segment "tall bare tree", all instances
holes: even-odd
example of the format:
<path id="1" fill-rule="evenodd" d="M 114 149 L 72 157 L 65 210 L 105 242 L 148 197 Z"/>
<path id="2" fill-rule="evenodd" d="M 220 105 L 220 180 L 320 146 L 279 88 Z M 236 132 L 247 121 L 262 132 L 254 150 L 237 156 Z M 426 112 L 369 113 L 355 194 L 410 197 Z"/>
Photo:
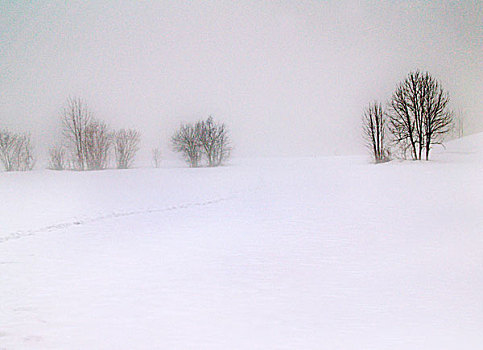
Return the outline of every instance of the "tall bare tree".
<path id="1" fill-rule="evenodd" d="M 419 122 L 418 118 L 418 114 L 414 113 L 416 106 L 413 101 L 415 97 L 413 93 L 415 88 L 413 85 L 414 79 L 408 79 L 399 85 L 393 95 L 391 101 L 390 120 L 389 124 L 394 143 L 410 149 L 413 159 L 418 159 L 418 140 L 416 131 L 416 126 Z M 415 73 L 419 76 L 419 72 Z M 414 74 L 410 73 L 410 77 Z M 403 152 L 406 153 L 406 148 Z"/>
<path id="2" fill-rule="evenodd" d="M 6 129 L 0 130 L 0 160 L 6 171 L 23 171 L 32 170 L 35 163 L 31 141 L 29 134 L 21 133 L 13 133 Z"/>
<path id="3" fill-rule="evenodd" d="M 224 123 L 216 123 L 210 115 L 206 120 L 198 122 L 197 124 L 200 131 L 200 142 L 205 154 L 207 158 L 208 166 L 212 167 L 221 165 L 226 160 L 229 158 L 231 152 L 230 141 L 228 134 L 228 129 Z"/>
<path id="4" fill-rule="evenodd" d="M 374 102 L 366 108 L 363 114 L 363 134 L 366 144 L 372 155 L 376 163 L 378 163 L 386 161 L 388 157 L 388 151 L 386 148 L 385 140 L 386 126 L 386 116 L 380 103 Z"/>
<path id="5" fill-rule="evenodd" d="M 393 136 L 393 140 L 398 146 L 410 149 L 413 158 L 418 160 L 422 159 L 423 150 L 425 150 L 426 159 L 429 160 L 429 154 L 432 145 L 443 142 L 443 136 L 451 129 L 452 121 L 452 114 L 447 110 L 449 99 L 448 94 L 442 89 L 441 84 L 432 77 L 428 72 L 424 73 L 417 71 L 415 72 L 410 72 L 405 81 L 399 84 L 391 99 L 390 106 L 390 115 L 389 126 Z"/>
<path id="6" fill-rule="evenodd" d="M 176 131 L 171 140 L 173 149 L 175 151 L 181 153 L 190 166 L 191 167 L 199 167 L 202 154 L 202 145 L 200 141 L 200 127 L 198 123 L 196 125 L 190 124 L 184 124 Z"/>
<path id="7" fill-rule="evenodd" d="M 131 167 L 133 163 L 136 154 L 139 149 L 140 135 L 139 131 L 132 129 L 121 129 L 114 134 L 114 142 L 116 161 L 116 165 L 118 169 L 126 169 Z"/>
<path id="8" fill-rule="evenodd" d="M 109 152 L 112 142 L 112 138 L 107 124 L 94 118 L 91 112 L 84 101 L 79 98 L 69 98 L 63 112 L 62 120 L 63 124 L 63 133 L 72 158 L 70 162 L 70 166 L 78 170 L 97 170 L 104 169 L 108 166 L 109 156 Z"/>
<path id="9" fill-rule="evenodd" d="M 88 154 L 87 150 L 86 135 L 88 125 L 91 123 L 92 115 L 85 102 L 79 98 L 69 98 L 63 112 L 62 120 L 63 124 L 63 133 L 68 142 L 72 154 L 74 167 L 79 170 L 86 170 L 88 166 L 87 161 Z"/>

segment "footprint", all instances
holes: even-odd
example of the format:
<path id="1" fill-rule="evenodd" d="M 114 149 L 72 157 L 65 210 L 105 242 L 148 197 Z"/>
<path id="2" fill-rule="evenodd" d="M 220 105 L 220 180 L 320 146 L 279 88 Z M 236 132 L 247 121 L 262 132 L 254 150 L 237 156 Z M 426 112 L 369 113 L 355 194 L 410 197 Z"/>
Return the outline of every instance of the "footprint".
<path id="1" fill-rule="evenodd" d="M 24 342 L 33 342 L 37 343 L 42 341 L 44 339 L 40 336 L 32 335 L 23 337 Z"/>
<path id="2" fill-rule="evenodd" d="M 24 306 L 19 306 L 21 307 L 17 307 L 12 310 L 16 311 L 20 311 L 25 312 L 23 311 L 28 312 L 33 311 L 33 308 L 32 307 Z"/>

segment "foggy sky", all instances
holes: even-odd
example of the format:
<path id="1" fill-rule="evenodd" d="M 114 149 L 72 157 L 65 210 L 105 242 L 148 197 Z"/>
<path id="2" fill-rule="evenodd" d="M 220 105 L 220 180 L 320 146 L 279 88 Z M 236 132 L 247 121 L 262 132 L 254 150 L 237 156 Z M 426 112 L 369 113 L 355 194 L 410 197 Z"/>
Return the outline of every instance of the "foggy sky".
<path id="1" fill-rule="evenodd" d="M 40 150 L 52 143 L 59 131 L 61 110 L 69 96 L 83 97 L 97 117 L 106 121 L 113 127 L 136 127 L 142 131 L 144 138 L 143 147 L 150 148 L 160 145 L 166 155 L 169 149 L 169 136 L 181 121 L 191 121 L 211 115 L 227 123 L 231 130 L 237 155 L 313 155 L 361 153 L 360 121 L 363 108 L 374 100 L 387 101 L 395 87 L 412 70 L 418 69 L 431 72 L 451 94 L 453 109 L 466 118 L 466 130 L 483 131 L 482 100 L 482 4 L 478 1 L 113 1 L 3 1 L 0 5 L 0 127 L 31 131 Z"/>

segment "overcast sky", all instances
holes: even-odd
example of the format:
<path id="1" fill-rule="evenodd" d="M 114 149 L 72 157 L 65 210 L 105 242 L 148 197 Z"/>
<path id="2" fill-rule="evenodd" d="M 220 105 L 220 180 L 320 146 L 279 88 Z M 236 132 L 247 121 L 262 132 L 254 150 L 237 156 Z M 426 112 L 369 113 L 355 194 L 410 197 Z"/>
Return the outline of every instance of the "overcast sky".
<path id="1" fill-rule="evenodd" d="M 177 1 L 0 1 L 0 127 L 31 131 L 40 149 L 53 141 L 53 135 L 59 132 L 61 110 L 68 96 L 81 96 L 96 115 L 114 127 L 136 127 L 143 132 L 145 149 L 160 145 L 167 152 L 169 136 L 180 122 L 195 120 L 210 115 L 229 124 L 238 155 L 313 155 L 361 153 L 360 121 L 363 108 L 373 100 L 387 101 L 395 87 L 412 70 L 418 69 L 431 72 L 451 94 L 454 109 L 465 116 L 468 130 L 483 131 L 482 84 L 483 11 L 481 1 Z"/>

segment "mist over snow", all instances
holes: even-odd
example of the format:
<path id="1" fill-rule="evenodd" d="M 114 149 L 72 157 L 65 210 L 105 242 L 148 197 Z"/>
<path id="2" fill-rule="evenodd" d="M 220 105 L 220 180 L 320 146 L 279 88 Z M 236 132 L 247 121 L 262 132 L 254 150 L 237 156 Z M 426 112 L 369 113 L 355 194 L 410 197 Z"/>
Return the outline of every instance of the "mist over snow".
<path id="1" fill-rule="evenodd" d="M 170 158 L 169 138 L 180 122 L 197 120 L 212 115 L 230 126 L 237 156 L 320 155 L 361 154 L 363 150 L 360 134 L 360 120 L 363 107 L 374 99 L 386 101 L 399 81 L 412 69 L 429 70 L 451 94 L 453 109 L 464 116 L 467 130 L 473 132 L 483 130 L 481 105 L 482 4 L 477 1 L 394 1 L 388 2 L 358 1 L 161 1 L 140 3 L 123 1 L 45 1 L 33 2 L 5 1 L 0 4 L 0 91 L 0 125 L 32 133 L 39 153 L 43 153 L 59 131 L 61 109 L 70 95 L 83 98 L 96 115 L 114 127 L 136 127 L 143 133 L 143 153 L 159 145 Z"/>

